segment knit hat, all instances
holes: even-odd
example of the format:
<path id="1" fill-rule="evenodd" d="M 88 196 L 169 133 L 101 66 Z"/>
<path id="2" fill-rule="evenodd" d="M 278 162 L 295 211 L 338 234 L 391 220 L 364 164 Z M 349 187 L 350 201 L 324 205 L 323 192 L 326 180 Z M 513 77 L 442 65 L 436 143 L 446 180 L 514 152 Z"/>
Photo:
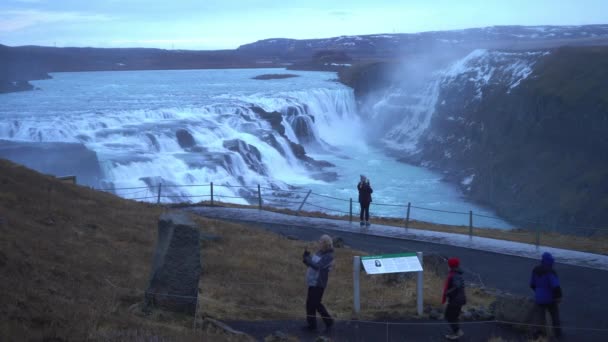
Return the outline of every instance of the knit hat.
<path id="1" fill-rule="evenodd" d="M 541 262 L 542 265 L 548 266 L 552 266 L 554 263 L 554 259 L 552 255 L 548 252 L 544 252 L 542 255 Z"/>
<path id="2" fill-rule="evenodd" d="M 460 262 L 458 258 L 454 257 L 448 259 L 448 264 L 450 268 L 454 268 L 459 266 Z"/>

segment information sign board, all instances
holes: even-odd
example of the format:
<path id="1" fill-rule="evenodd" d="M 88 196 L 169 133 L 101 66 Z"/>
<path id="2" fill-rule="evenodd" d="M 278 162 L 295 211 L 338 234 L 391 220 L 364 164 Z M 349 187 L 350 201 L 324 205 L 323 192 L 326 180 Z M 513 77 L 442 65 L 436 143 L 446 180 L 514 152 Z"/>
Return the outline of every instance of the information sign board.
<path id="1" fill-rule="evenodd" d="M 400 254 L 392 254 L 369 256 L 362 256 L 361 261 L 367 274 L 379 274 L 394 273 L 415 272 L 424 271 L 416 253 L 402 253 Z"/>

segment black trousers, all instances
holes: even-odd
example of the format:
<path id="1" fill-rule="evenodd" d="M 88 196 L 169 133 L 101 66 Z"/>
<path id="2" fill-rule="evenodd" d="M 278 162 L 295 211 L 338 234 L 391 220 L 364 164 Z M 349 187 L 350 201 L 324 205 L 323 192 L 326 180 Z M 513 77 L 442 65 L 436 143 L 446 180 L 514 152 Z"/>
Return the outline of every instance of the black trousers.
<path id="1" fill-rule="evenodd" d="M 329 313 L 321 302 L 324 292 L 324 288 L 320 287 L 308 287 L 308 290 L 306 304 L 307 321 L 310 328 L 316 328 L 317 324 L 316 317 L 316 313 L 319 312 L 327 328 L 333 324 L 333 320 Z"/>
<path id="2" fill-rule="evenodd" d="M 360 221 L 364 221 L 364 217 L 365 219 L 365 221 L 369 221 L 369 212 L 370 202 L 360 202 L 360 208 L 361 206 L 360 213 Z"/>
<path id="3" fill-rule="evenodd" d="M 462 305 L 447 304 L 446 308 L 445 313 L 444 315 L 446 319 L 450 324 L 451 330 L 452 328 L 453 333 L 457 333 L 459 329 L 459 316 L 461 311 Z"/>
<path id="4" fill-rule="evenodd" d="M 559 315 L 559 308 L 557 303 L 552 303 L 550 304 L 537 304 L 537 312 L 538 316 L 537 321 L 539 325 L 546 325 L 546 321 L 545 317 L 547 310 L 551 317 L 554 335 L 559 338 L 562 335 L 560 318 Z M 537 329 L 536 334 L 540 334 L 541 329 Z"/>

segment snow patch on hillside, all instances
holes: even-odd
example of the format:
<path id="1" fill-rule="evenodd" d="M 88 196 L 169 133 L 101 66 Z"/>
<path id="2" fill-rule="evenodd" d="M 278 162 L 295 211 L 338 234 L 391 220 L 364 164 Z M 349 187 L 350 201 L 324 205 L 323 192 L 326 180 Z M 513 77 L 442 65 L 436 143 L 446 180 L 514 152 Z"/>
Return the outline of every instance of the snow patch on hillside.
<path id="1" fill-rule="evenodd" d="M 464 84 L 470 81 L 476 90 L 475 99 L 481 100 L 483 96 L 483 88 L 491 84 L 506 87 L 508 92 L 520 85 L 520 83 L 532 74 L 534 66 L 542 56 L 550 53 L 545 51 L 529 52 L 510 52 L 490 51 L 483 49 L 479 49 L 472 52 L 464 58 L 456 62 L 444 72 L 444 77 L 441 84 L 448 85 L 456 82 Z"/>
<path id="2" fill-rule="evenodd" d="M 432 77 L 425 86 L 414 88 L 410 87 L 406 90 L 398 86 L 392 88 L 377 102 L 372 107 L 370 118 L 377 122 L 382 122 L 386 120 L 386 116 L 393 117 L 393 123 L 387 129 L 386 134 L 382 137 L 382 141 L 387 148 L 412 153 L 417 152 L 419 139 L 426 134 L 437 105 L 445 105 L 445 99 L 440 99 L 442 90 L 453 87 L 472 90 L 474 94 L 471 101 L 480 101 L 489 89 L 508 93 L 519 86 L 525 80 L 532 75 L 534 66 L 541 58 L 550 53 L 545 51 L 519 52 L 506 52 L 478 49 L 444 69 L 434 72 Z M 463 119 L 453 115 L 447 119 L 453 121 L 458 121 Z M 450 158 L 449 152 L 445 153 L 444 158 Z"/>

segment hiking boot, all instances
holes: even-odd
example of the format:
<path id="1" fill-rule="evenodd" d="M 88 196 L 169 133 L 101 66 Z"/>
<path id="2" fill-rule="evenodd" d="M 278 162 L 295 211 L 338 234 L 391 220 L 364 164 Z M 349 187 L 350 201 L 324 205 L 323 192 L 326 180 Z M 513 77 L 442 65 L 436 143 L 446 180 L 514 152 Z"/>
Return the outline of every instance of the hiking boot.
<path id="1" fill-rule="evenodd" d="M 334 320 L 332 318 L 331 321 L 326 322 L 324 331 L 322 331 L 326 334 L 327 334 L 331 333 L 333 329 L 332 329 L 334 324 Z"/>
<path id="2" fill-rule="evenodd" d="M 370 222 L 368 221 L 366 221 L 365 224 L 368 228 L 370 226 Z"/>
<path id="3" fill-rule="evenodd" d="M 450 334 L 445 335 L 445 338 L 449 340 L 457 340 L 464 335 L 464 332 L 460 329 L 459 328 L 458 332 Z"/>
<path id="4" fill-rule="evenodd" d="M 360 225 L 362 228 L 365 224 L 365 222 L 364 221 L 360 221 Z"/>

